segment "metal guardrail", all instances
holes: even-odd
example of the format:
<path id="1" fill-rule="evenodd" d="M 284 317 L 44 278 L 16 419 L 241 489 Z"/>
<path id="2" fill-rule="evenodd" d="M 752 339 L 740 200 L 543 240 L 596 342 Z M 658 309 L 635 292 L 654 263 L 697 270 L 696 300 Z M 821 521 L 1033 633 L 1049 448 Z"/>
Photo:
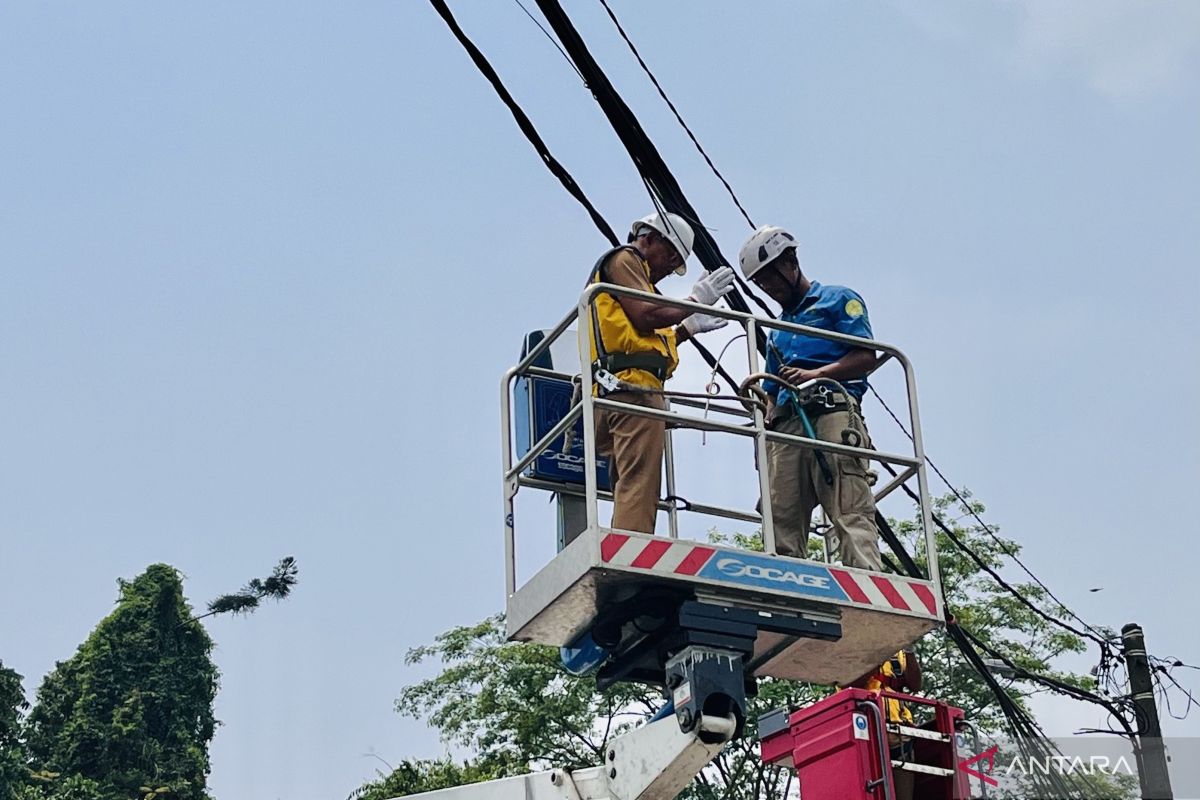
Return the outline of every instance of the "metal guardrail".
<path id="1" fill-rule="evenodd" d="M 516 592 L 515 496 L 521 486 L 584 496 L 588 529 L 599 529 L 598 499 L 611 499 L 611 495 L 598 489 L 595 423 L 598 408 L 668 421 L 674 427 L 753 437 L 756 446 L 762 513 L 689 502 L 686 511 L 761 524 L 765 553 L 776 554 L 770 487 L 767 442 L 784 442 L 827 452 L 851 455 L 900 467 L 898 475 L 873 494 L 878 502 L 916 475 L 929 578 L 940 596 L 941 586 L 914 376 L 910 361 L 900 349 L 886 343 L 752 315 L 604 283 L 589 285 L 576 305 L 519 363 L 505 372 L 501 384 L 501 414 L 505 540 L 506 586 L 509 596 Z M 576 320 L 589 319 L 591 304 L 599 293 L 638 298 L 659 304 L 714 315 L 738 323 L 746 333 L 747 366 L 751 374 L 761 371 L 760 356 L 755 346 L 759 329 L 777 329 L 840 342 L 884 353 L 875 370 L 888 360 L 895 360 L 904 372 L 913 449 L 911 455 L 888 453 L 768 430 L 761 407 L 744 408 L 684 399 L 671 400 L 664 411 L 593 396 L 590 343 L 586 332 L 577 336 L 582 400 L 518 459 L 513 450 L 512 390 L 514 379 L 527 375 L 571 379 L 568 374 L 532 366 Z M 584 484 L 582 488 L 532 478 L 522 474 L 536 458 L 583 416 Z M 668 497 L 677 497 L 673 446 L 669 427 L 664 451 L 665 487 Z M 727 422 L 671 410 L 675 406 L 705 410 L 739 418 L 741 422 Z M 668 512 L 669 537 L 678 538 L 678 505 L 660 501 L 659 508 Z"/>

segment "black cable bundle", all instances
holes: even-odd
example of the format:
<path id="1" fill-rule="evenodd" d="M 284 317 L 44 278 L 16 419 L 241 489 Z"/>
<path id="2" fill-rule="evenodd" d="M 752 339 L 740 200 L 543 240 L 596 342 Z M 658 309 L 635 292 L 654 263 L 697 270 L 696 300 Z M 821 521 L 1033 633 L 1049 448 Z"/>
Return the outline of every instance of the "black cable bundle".
<path id="1" fill-rule="evenodd" d="M 662 205 L 664 210 L 681 216 L 692 225 L 695 235 L 694 251 L 703 266 L 710 271 L 731 263 L 720 251 L 714 239 L 700 220 L 698 213 L 688 200 L 678 182 L 635 116 L 589 51 L 585 43 L 557 0 L 537 0 L 537 4 L 573 62 L 629 154 L 651 193 Z M 752 313 L 742 294 L 735 289 L 725 296 L 731 309 L 744 313 Z M 760 329 L 757 336 L 759 352 L 765 352 L 765 334 Z"/>

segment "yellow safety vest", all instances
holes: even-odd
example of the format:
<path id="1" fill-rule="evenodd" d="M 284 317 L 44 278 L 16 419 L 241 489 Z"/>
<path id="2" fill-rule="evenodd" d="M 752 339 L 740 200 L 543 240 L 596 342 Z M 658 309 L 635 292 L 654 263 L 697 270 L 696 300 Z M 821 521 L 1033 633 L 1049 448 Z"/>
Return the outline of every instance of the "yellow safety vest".
<path id="1" fill-rule="evenodd" d="M 902 722 L 911 725 L 913 721 L 913 715 L 905 703 L 893 698 L 885 698 L 888 721 L 894 723 Z M 896 677 L 896 672 L 892 665 L 892 659 L 888 660 L 876 674 L 872 675 L 866 683 L 865 688 L 871 691 L 877 691 L 887 688 L 883 679 Z M 907 671 L 907 658 L 902 650 L 892 658 L 899 662 L 901 672 Z"/>
<path id="2" fill-rule="evenodd" d="M 660 329 L 648 334 L 642 334 L 632 324 L 617 298 L 603 292 L 595 298 L 591 308 L 591 320 L 588 326 L 593 367 L 606 369 L 628 384 L 661 390 L 665 379 L 670 377 L 678 365 L 677 334 L 673 327 Z M 626 248 L 637 255 L 645 273 L 647 291 L 658 293 L 650 280 L 650 267 L 636 248 L 625 246 L 608 251 L 595 264 L 588 285 L 600 282 L 603 266 L 614 256 Z M 645 364 L 646 369 L 628 365 L 632 362 Z"/>

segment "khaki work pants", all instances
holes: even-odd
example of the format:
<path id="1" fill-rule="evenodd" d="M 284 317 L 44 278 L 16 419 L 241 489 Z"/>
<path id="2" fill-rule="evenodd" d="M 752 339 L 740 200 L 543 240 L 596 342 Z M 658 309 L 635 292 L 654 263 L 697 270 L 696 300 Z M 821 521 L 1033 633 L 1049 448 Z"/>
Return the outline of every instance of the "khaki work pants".
<path id="1" fill-rule="evenodd" d="M 611 475 L 613 483 L 614 506 L 611 528 L 653 534 L 661 485 L 662 462 L 665 440 L 665 421 L 609 410 L 599 410 L 596 421 L 596 452 L 611 457 Z M 665 399 L 660 395 L 635 392 L 615 392 L 605 397 L 611 400 L 665 411 Z"/>
<path id="2" fill-rule="evenodd" d="M 850 456 L 826 452 L 825 457 L 832 473 L 832 485 L 826 483 L 813 449 L 769 440 L 767 445 L 770 474 L 770 494 L 777 551 L 780 555 L 808 558 L 806 548 L 812 512 L 819 503 L 830 519 L 838 544 L 836 555 L 845 566 L 882 572 L 875 515 L 875 504 L 867 476 L 868 461 Z M 848 411 L 834 411 L 810 418 L 818 439 L 843 444 L 842 431 L 848 428 L 859 431 L 863 447 L 869 447 L 869 437 L 857 414 L 852 416 Z M 807 436 L 799 415 L 781 420 L 773 429 L 779 432 L 799 436 Z"/>

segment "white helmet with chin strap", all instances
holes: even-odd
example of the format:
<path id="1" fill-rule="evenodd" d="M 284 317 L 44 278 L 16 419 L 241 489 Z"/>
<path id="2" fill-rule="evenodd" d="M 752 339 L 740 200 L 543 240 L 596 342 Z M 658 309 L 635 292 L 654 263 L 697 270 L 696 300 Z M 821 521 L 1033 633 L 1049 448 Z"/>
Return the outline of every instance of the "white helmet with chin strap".
<path id="1" fill-rule="evenodd" d="M 635 221 L 631 227 L 631 236 L 638 237 L 640 228 L 647 227 L 657 232 L 669 241 L 679 254 L 683 263 L 673 271 L 678 275 L 686 274 L 686 261 L 691 253 L 694 240 L 693 230 L 684 218 L 676 214 L 668 212 L 664 214 L 654 213 Z"/>
<path id="2" fill-rule="evenodd" d="M 790 248 L 797 248 L 798 242 L 794 236 L 781 227 L 765 225 L 757 228 L 741 248 L 739 255 L 739 263 L 745 279 L 749 280 L 765 266 Z"/>

